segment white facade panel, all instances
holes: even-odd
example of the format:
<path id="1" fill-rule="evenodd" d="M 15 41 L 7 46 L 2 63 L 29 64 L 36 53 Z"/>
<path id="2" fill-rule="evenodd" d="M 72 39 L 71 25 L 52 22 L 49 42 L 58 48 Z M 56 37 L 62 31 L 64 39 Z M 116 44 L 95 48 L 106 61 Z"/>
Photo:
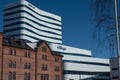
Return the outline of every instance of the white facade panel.
<path id="1" fill-rule="evenodd" d="M 17 14 L 13 14 L 5 16 L 4 19 L 9 19 L 14 17 L 18 17 L 19 16 L 20 18 L 21 14 L 22 13 L 15 13 Z M 4 23 L 6 23 L 5 21 Z"/>
<path id="2" fill-rule="evenodd" d="M 32 14 L 36 17 L 42 20 L 47 21 L 53 23 L 55 23 L 61 25 L 61 22 L 54 20 L 41 16 L 37 14 L 25 7 L 21 7 L 23 8 L 20 10 L 24 10 Z M 39 14 L 41 14 L 40 12 Z M 48 14 L 47 16 L 49 16 Z"/>
<path id="3" fill-rule="evenodd" d="M 45 32 L 39 30 L 29 26 L 25 24 L 19 25 L 19 24 L 14 26 L 8 27 L 7 27 L 3 30 L 7 30 L 16 28 L 21 27 L 22 28 L 26 28 L 32 30 L 32 31 L 40 34 L 41 35 L 50 37 L 62 39 L 62 37 L 58 35 L 53 34 Z M 23 34 L 24 34 L 24 33 L 23 32 Z"/>
<path id="4" fill-rule="evenodd" d="M 90 57 L 77 56 L 71 55 L 64 55 L 63 60 L 67 60 L 78 61 L 90 62 L 99 63 L 109 64 L 109 59 L 103 59 Z"/>
<path id="5" fill-rule="evenodd" d="M 53 32 L 58 34 L 62 34 L 61 31 L 56 30 L 52 29 L 42 26 L 39 25 L 33 22 L 26 19 L 23 20 L 28 23 L 29 23 L 35 27 L 41 30 Z"/>
<path id="6" fill-rule="evenodd" d="M 30 15 L 25 13 L 22 16 L 28 17 L 30 19 L 34 20 L 35 21 L 44 25 L 47 25 L 48 27 L 50 27 L 50 28 L 55 28 L 55 29 L 62 29 L 61 26 L 53 25 L 54 24 L 47 23 L 34 18 L 34 17 L 30 16 Z M 41 17 L 36 17 L 40 19 L 43 20 Z M 44 20 L 44 21 L 47 21 L 47 20 Z M 48 22 L 51 22 L 51 21 L 48 21 Z M 58 23 L 54 22 L 55 23 L 58 24 Z M 52 22 L 53 23 L 53 22 Z M 61 22 L 60 22 L 61 23 Z M 60 25 L 61 25 L 61 24 Z"/>
<path id="7" fill-rule="evenodd" d="M 77 48 L 72 47 L 58 44 L 50 43 L 49 45 L 53 51 L 60 52 L 68 53 L 71 54 L 71 53 L 74 54 L 79 54 L 90 55 L 91 57 L 91 51 Z"/>
<path id="8" fill-rule="evenodd" d="M 20 11 L 18 10 L 23 10 L 27 11 L 32 14 L 36 17 L 40 19 L 48 22 L 55 23 L 61 25 L 61 22 L 57 21 L 44 17 L 41 16 L 37 14 L 25 7 L 20 7 L 10 10 L 5 11 L 4 14 L 6 14 L 11 12 Z M 28 18 L 33 17 L 31 15 L 30 17 L 28 17 Z M 29 15 L 24 15 L 27 17 L 27 16 Z M 31 18 L 33 19 L 35 17 Z M 40 13 L 39 12 L 39 14 L 40 14 Z M 59 27 L 59 26 L 58 25 L 58 27 Z"/>
<path id="9" fill-rule="evenodd" d="M 25 22 L 30 23 L 30 24 L 35 26 L 36 28 L 46 31 L 55 32 L 53 33 L 61 34 L 61 31 L 56 30 L 44 27 L 45 26 L 41 26 L 37 24 L 36 24 L 33 22 L 26 19 L 22 19 L 24 18 L 20 19 L 9 21 L 4 24 L 4 26 L 9 24 L 22 21 Z"/>
<path id="10" fill-rule="evenodd" d="M 61 42 L 60 40 L 57 40 L 45 37 L 39 36 L 31 32 L 24 30 L 17 30 L 15 31 L 5 33 L 5 35 L 10 36 L 14 34 L 12 33 L 17 34 L 18 34 L 18 31 L 20 31 L 21 34 L 28 34 L 26 35 L 30 34 L 29 35 L 37 38 L 43 40 L 50 42 L 58 43 L 62 43 Z M 23 38 L 22 37 L 22 39 L 23 39 Z M 28 38 L 28 40 L 29 40 L 29 39 Z M 37 41 L 38 43 L 38 40 Z"/>
<path id="11" fill-rule="evenodd" d="M 110 69 L 108 65 L 108 67 L 106 66 L 93 65 L 87 64 L 82 64 L 78 63 L 80 64 L 76 63 L 64 62 L 64 70 L 68 70 L 79 71 L 94 72 L 110 72 Z"/>
<path id="12" fill-rule="evenodd" d="M 5 22 L 4 26 L 17 22 L 19 22 L 23 19 L 18 18 L 20 19 L 12 20 Z"/>
<path id="13" fill-rule="evenodd" d="M 58 16 L 51 13 L 48 13 L 48 12 L 39 9 L 36 7 L 35 6 L 28 2 L 27 1 L 22 1 L 22 3 L 21 4 L 24 4 L 31 7 L 32 10 L 33 9 L 35 11 L 42 14 L 41 14 L 46 16 L 46 15 L 49 15 L 50 17 L 52 17 L 58 20 L 61 21 L 61 17 L 60 16 Z M 33 6 L 32 8 L 31 6 Z M 31 6 L 30 6 L 31 5 Z M 33 8 L 34 7 L 34 8 Z"/>
<path id="14" fill-rule="evenodd" d="M 61 17 L 53 14 L 51 13 L 49 13 L 45 11 L 39 9 L 30 3 L 24 0 L 21 0 L 16 2 L 8 4 L 3 8 L 6 9 L 12 7 L 14 5 L 15 6 L 19 4 L 23 4 L 29 6 L 29 8 L 31 4 L 34 8 L 34 10 L 32 7 L 30 8 L 37 12 L 42 14 L 43 15 L 49 15 L 49 16 L 54 18 L 60 21 L 61 21 Z"/>

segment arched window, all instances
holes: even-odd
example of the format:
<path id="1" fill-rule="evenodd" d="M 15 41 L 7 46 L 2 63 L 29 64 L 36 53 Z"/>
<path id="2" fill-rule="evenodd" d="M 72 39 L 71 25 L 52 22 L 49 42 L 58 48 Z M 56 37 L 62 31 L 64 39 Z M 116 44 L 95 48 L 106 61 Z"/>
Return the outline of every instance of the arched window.
<path id="1" fill-rule="evenodd" d="M 13 72 L 13 80 L 16 80 L 16 72 Z"/>
<path id="2" fill-rule="evenodd" d="M 25 61 L 24 65 L 24 69 L 27 69 L 27 63 Z"/>
<path id="3" fill-rule="evenodd" d="M 44 78 L 43 74 L 41 74 L 40 79 L 41 80 L 43 80 L 43 76 Z"/>
<path id="4" fill-rule="evenodd" d="M 28 80 L 30 80 L 30 73 L 28 73 Z"/>
<path id="5" fill-rule="evenodd" d="M 8 64 L 8 67 L 11 68 L 12 68 L 12 61 L 10 60 Z"/>
<path id="6" fill-rule="evenodd" d="M 16 68 L 16 61 L 13 61 L 12 67 L 15 68 Z"/>
<path id="7" fill-rule="evenodd" d="M 12 72 L 9 72 L 8 75 L 8 80 L 12 80 Z"/>
<path id="8" fill-rule="evenodd" d="M 47 73 L 46 78 L 46 80 L 49 80 L 49 75 Z"/>
<path id="9" fill-rule="evenodd" d="M 24 80 L 27 80 L 27 73 L 24 73 Z"/>

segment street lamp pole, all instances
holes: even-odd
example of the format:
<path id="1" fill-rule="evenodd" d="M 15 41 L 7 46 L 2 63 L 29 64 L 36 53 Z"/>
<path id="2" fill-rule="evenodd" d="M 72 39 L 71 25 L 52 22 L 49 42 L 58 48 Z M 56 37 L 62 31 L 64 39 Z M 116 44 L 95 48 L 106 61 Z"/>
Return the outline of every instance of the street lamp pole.
<path id="1" fill-rule="evenodd" d="M 118 24 L 118 20 L 117 7 L 117 0 L 114 0 L 114 8 L 115 20 L 116 32 L 116 44 L 117 52 L 118 64 L 118 70 L 119 72 L 118 73 L 119 77 L 118 75 L 119 79 L 120 80 L 120 60 L 119 62 L 120 53 L 119 48 L 120 50 L 119 43 L 119 33 Z"/>

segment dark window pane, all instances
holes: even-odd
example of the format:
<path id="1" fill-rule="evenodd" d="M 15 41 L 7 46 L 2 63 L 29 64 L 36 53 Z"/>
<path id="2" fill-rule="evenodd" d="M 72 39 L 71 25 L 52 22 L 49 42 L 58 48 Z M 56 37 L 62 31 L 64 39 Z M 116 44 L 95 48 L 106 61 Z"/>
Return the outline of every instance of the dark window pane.
<path id="1" fill-rule="evenodd" d="M 15 56 L 16 54 L 16 50 L 13 50 L 12 54 Z"/>
<path id="2" fill-rule="evenodd" d="M 10 59 L 8 67 L 11 68 L 12 68 L 12 61 Z"/>
<path id="3" fill-rule="evenodd" d="M 31 56 L 29 51 L 28 54 L 28 58 L 32 57 Z"/>
<path id="4" fill-rule="evenodd" d="M 27 57 L 27 52 L 25 52 L 24 55 L 24 57 Z"/>
<path id="5" fill-rule="evenodd" d="M 30 76 L 31 76 L 29 72 L 28 74 L 28 80 L 30 80 Z"/>
<path id="6" fill-rule="evenodd" d="M 43 74 L 41 74 L 40 79 L 41 80 L 43 80 Z"/>
<path id="7" fill-rule="evenodd" d="M 27 65 L 28 70 L 29 69 L 31 68 L 31 64 L 29 62 Z"/>
<path id="8" fill-rule="evenodd" d="M 45 46 L 43 47 L 42 48 L 43 53 L 44 52 L 48 51 L 47 50 Z"/>
<path id="9" fill-rule="evenodd" d="M 16 61 L 13 61 L 13 68 L 16 68 Z"/>
<path id="10" fill-rule="evenodd" d="M 27 69 L 27 63 L 25 61 L 24 65 L 24 69 Z"/>
<path id="11" fill-rule="evenodd" d="M 8 80 L 12 80 L 12 72 L 9 72 L 8 75 Z"/>
<path id="12" fill-rule="evenodd" d="M 24 80 L 27 80 L 27 73 L 24 73 Z"/>
<path id="13" fill-rule="evenodd" d="M 16 72 L 13 72 L 13 80 L 16 80 Z"/>
<path id="14" fill-rule="evenodd" d="M 9 55 L 12 55 L 12 49 L 9 49 Z"/>

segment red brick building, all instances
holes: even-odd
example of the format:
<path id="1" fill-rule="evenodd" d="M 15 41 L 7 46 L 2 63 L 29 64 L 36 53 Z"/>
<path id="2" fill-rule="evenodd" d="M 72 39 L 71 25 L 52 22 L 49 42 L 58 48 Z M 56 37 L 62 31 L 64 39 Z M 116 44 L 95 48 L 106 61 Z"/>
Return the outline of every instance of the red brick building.
<path id="1" fill-rule="evenodd" d="M 11 38 L 3 38 L 2 33 L 0 33 L 0 80 L 63 80 L 62 60 L 62 56 L 60 55 L 58 55 L 52 52 L 47 43 L 43 41 L 42 42 L 38 42 L 35 49 L 34 49 L 27 45 L 25 41 L 21 40 L 15 40 Z"/>

